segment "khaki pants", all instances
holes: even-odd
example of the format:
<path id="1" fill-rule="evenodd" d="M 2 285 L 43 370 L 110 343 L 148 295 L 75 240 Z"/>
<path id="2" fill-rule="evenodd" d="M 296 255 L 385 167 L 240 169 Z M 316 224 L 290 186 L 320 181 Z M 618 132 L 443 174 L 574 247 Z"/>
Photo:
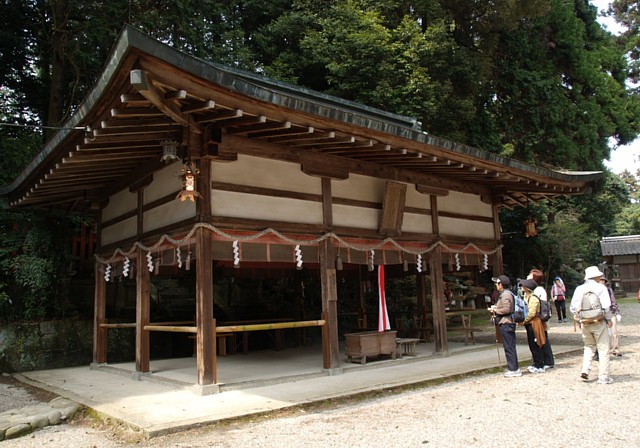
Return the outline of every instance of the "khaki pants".
<path id="1" fill-rule="evenodd" d="M 582 330 L 582 337 L 585 345 L 584 350 L 582 372 L 588 373 L 594 356 L 597 350 L 599 358 L 599 378 L 607 378 L 609 375 L 609 348 L 610 348 L 608 328 L 605 319 L 594 323 L 581 324 Z"/>

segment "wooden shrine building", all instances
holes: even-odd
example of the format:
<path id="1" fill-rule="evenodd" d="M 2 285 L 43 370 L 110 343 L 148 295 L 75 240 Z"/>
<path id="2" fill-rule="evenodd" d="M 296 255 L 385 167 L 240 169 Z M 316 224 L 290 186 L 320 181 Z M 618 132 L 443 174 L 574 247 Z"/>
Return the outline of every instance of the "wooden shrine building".
<path id="1" fill-rule="evenodd" d="M 418 289 L 423 300 L 430 296 L 436 350 L 447 354 L 443 268 L 455 255 L 494 275 L 503 273 L 498 208 L 525 206 L 528 202 L 588 192 L 601 174 L 552 171 L 429 135 L 416 120 L 191 57 L 130 28 L 125 28 L 92 91 L 65 125 L 12 183 L 0 191 L 13 207 L 38 207 L 93 214 L 97 220 L 98 243 L 95 266 L 94 365 L 107 364 L 107 333 L 118 325 L 130 325 L 135 331 L 136 372 L 143 374 L 150 371 L 150 335 L 156 331 L 183 331 L 195 335 L 198 383 L 203 389 L 216 384 L 216 333 L 233 332 L 240 324 L 216 327 L 216 283 L 239 270 L 249 277 L 264 265 L 287 271 L 311 270 L 319 283 L 320 299 L 317 315 L 299 314 L 285 321 L 254 324 L 259 328 L 313 328 L 321 334 L 323 368 L 331 371 L 340 365 L 338 311 L 341 298 L 337 279 L 341 269 L 367 273 L 382 264 L 401 273 L 404 268 L 432 280 Z M 191 269 L 195 276 L 194 324 L 152 322 L 150 308 L 152 278 L 164 269 Z M 135 322 L 115 325 L 107 319 L 106 291 L 116 275 L 135 279 Z"/>

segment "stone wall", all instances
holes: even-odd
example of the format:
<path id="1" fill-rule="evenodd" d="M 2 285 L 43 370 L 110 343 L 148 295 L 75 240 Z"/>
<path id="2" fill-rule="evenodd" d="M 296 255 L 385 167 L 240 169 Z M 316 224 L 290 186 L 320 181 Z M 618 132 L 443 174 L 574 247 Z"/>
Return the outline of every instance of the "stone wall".
<path id="1" fill-rule="evenodd" d="M 0 372 L 10 373 L 34 370 L 40 370 L 83 365 L 89 365 L 92 360 L 93 326 L 92 320 L 59 320 L 55 321 L 11 323 L 0 326 Z M 108 353 L 109 362 L 128 361 L 134 359 L 135 333 L 130 329 L 109 330 Z"/>

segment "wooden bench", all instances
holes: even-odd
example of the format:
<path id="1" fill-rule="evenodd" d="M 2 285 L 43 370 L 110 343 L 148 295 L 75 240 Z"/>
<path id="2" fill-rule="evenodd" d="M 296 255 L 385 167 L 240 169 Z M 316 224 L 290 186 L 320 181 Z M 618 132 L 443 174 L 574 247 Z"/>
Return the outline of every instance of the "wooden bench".
<path id="1" fill-rule="evenodd" d="M 464 334 L 465 345 L 468 345 L 469 341 L 475 346 L 475 332 L 479 332 L 483 330 L 481 328 L 473 327 L 471 325 L 471 315 L 461 315 L 461 322 L 462 326 L 459 326 L 447 328 L 447 331 L 454 332 L 463 332 Z"/>
<path id="2" fill-rule="evenodd" d="M 417 338 L 396 338 L 397 352 L 403 356 L 407 355 L 412 356 L 416 356 L 415 349 L 416 345 L 420 340 Z"/>

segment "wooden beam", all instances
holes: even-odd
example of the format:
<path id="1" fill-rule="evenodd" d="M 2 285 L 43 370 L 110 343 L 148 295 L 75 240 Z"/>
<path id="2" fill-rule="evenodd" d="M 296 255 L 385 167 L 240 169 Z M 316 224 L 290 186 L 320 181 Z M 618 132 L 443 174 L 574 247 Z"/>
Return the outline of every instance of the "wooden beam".
<path id="1" fill-rule="evenodd" d="M 432 187 L 431 186 L 416 184 L 418 185 L 415 185 L 416 190 L 420 193 L 425 194 L 436 196 L 447 196 L 449 195 L 449 191 L 448 189 Z"/>
<path id="2" fill-rule="evenodd" d="M 301 170 L 306 174 L 311 176 L 331 178 L 337 180 L 345 180 L 349 178 L 349 171 L 341 164 L 328 164 L 322 157 L 318 158 L 313 154 L 304 154 L 301 159 Z"/>
<path id="3" fill-rule="evenodd" d="M 385 185 L 382 212 L 380 216 L 378 231 L 381 235 L 397 236 L 401 234 L 406 196 L 407 185 L 403 183 L 387 181 Z"/>
<path id="4" fill-rule="evenodd" d="M 188 124 L 188 120 L 175 105 L 167 101 L 162 93 L 154 86 L 153 81 L 149 78 L 147 73 L 142 70 L 135 69 L 130 71 L 130 81 L 133 88 L 135 89 L 160 111 L 178 123 L 187 126 Z"/>

